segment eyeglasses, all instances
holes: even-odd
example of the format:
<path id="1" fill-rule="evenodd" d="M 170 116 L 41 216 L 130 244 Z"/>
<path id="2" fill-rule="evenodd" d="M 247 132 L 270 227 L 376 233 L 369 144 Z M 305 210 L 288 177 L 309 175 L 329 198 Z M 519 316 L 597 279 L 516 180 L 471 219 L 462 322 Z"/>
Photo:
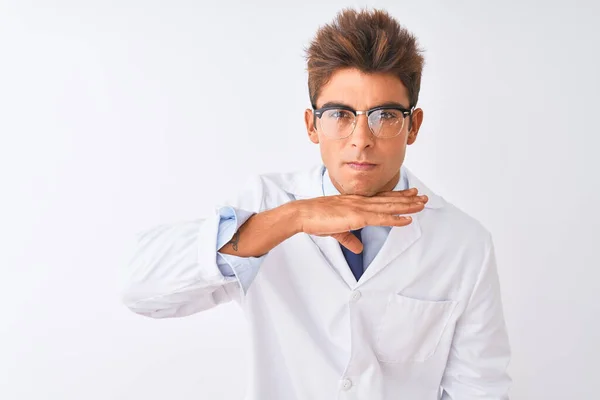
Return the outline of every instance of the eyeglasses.
<path id="1" fill-rule="evenodd" d="M 357 115 L 366 115 L 368 120 L 368 125 L 373 135 L 379 138 L 391 138 L 399 135 L 403 128 L 406 115 L 411 117 L 415 107 L 413 107 L 409 110 L 401 107 L 391 106 L 379 106 L 366 111 L 360 111 L 354 110 L 349 107 L 336 105 L 334 106 L 328 106 L 317 109 L 313 106 L 314 114 L 314 124 L 328 137 L 335 139 L 343 139 L 349 137 L 354 131 L 357 124 Z"/>

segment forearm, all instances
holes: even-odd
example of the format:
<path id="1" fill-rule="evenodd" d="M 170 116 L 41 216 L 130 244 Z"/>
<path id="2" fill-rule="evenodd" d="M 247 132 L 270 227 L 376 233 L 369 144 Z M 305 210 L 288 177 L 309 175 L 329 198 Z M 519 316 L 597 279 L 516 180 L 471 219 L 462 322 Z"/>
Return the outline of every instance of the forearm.
<path id="1" fill-rule="evenodd" d="M 296 202 L 291 202 L 275 208 L 262 212 L 256 214 L 249 218 L 238 230 L 234 235 L 232 239 L 219 250 L 220 253 L 244 257 L 259 257 L 265 254 L 282 242 L 299 232 L 299 212 Z"/>

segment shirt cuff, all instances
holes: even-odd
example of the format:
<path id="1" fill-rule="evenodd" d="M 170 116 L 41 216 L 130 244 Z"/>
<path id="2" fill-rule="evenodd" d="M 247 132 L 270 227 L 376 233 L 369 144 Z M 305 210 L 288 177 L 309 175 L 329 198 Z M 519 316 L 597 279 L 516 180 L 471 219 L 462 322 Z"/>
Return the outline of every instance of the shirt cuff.
<path id="1" fill-rule="evenodd" d="M 235 233 L 254 213 L 242 209 L 238 209 L 228 206 L 217 209 L 220 216 L 220 221 L 217 236 L 217 265 L 222 274 L 229 277 L 236 277 L 245 294 L 258 272 L 259 267 L 262 261 L 265 256 L 257 257 L 240 257 L 232 255 L 219 253 L 218 250 L 230 241 Z"/>

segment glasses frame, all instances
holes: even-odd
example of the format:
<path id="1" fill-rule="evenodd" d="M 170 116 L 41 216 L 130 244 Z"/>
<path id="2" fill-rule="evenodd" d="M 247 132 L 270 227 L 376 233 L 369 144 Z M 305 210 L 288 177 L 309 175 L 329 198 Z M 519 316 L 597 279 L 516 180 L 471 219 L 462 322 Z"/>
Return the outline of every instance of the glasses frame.
<path id="1" fill-rule="evenodd" d="M 408 116 L 412 117 L 415 106 L 414 106 L 409 109 L 397 106 L 388 106 L 384 105 L 375 107 L 368 110 L 355 110 L 348 106 L 336 105 L 328 106 L 317 109 L 315 105 L 312 105 L 313 111 L 313 123 L 316 131 L 317 127 L 317 116 L 320 120 L 324 112 L 331 110 L 344 110 L 353 113 L 355 117 L 352 130 L 347 136 L 341 137 L 336 137 L 326 136 L 335 139 L 344 139 L 350 137 L 353 133 L 357 125 L 357 117 L 360 115 L 366 115 L 369 129 L 374 136 L 378 138 L 385 139 L 392 138 L 398 136 L 404 127 L 404 123 L 396 135 L 392 136 L 384 137 L 377 136 L 368 122 L 369 117 L 373 112 L 385 109 L 397 110 L 402 112 L 404 120 Z M 413 119 L 409 119 L 409 130 L 411 121 Z"/>

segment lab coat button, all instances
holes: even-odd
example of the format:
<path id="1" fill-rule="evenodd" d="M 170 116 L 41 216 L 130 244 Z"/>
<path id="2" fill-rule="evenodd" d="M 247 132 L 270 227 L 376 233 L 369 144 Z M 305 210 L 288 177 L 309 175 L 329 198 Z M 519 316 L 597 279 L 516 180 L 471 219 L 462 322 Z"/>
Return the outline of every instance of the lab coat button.
<path id="1" fill-rule="evenodd" d="M 358 301 L 359 300 L 361 296 L 361 292 L 357 290 L 355 291 L 353 291 L 350 297 L 350 300 L 354 302 Z"/>
<path id="2" fill-rule="evenodd" d="M 346 378 L 344 378 L 340 383 L 341 388 L 344 390 L 349 390 L 352 386 L 352 382 L 350 379 Z"/>

